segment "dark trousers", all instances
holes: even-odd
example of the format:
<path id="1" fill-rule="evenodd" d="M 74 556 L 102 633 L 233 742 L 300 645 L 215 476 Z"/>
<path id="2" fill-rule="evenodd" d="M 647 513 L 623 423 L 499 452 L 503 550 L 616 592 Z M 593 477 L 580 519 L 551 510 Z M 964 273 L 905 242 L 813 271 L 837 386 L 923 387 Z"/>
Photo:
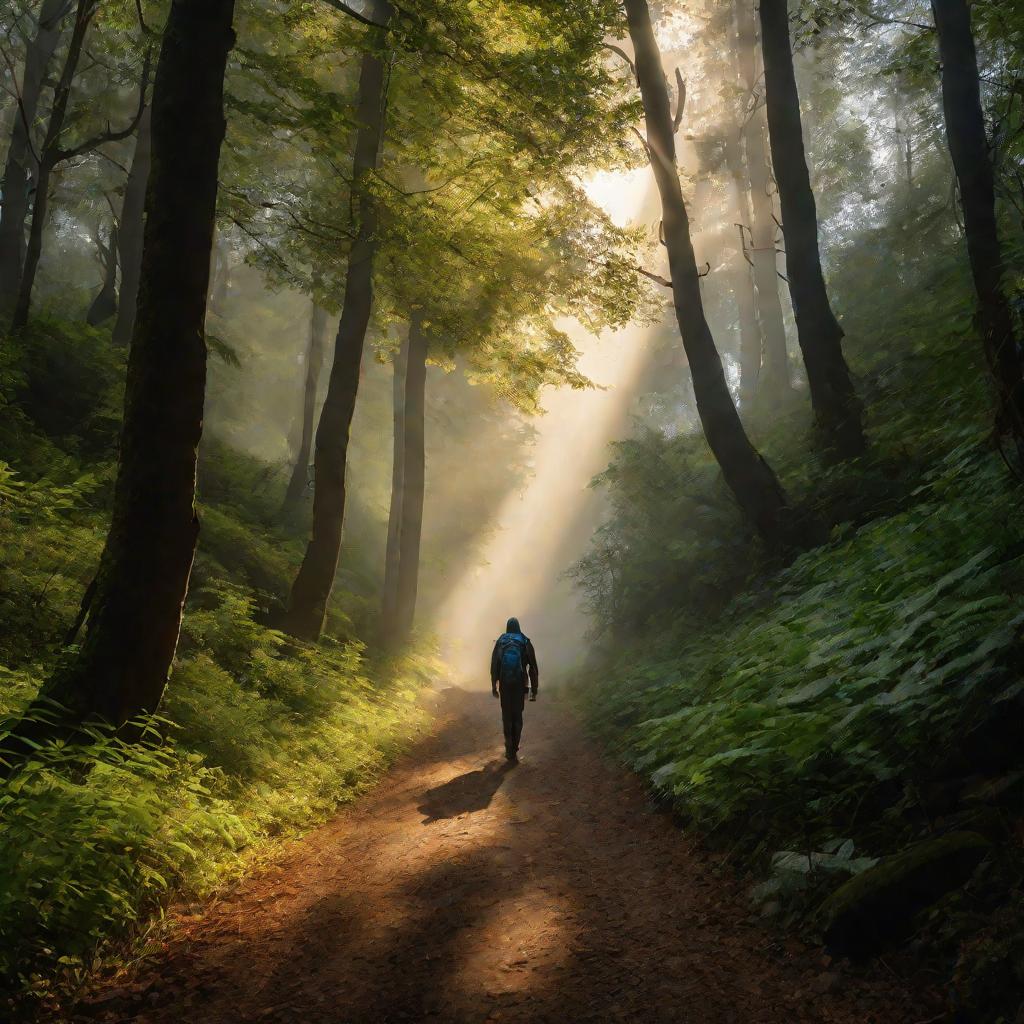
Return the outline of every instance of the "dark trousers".
<path id="1" fill-rule="evenodd" d="M 506 750 L 512 753 L 518 752 L 522 730 L 526 691 L 526 687 L 510 687 L 500 689 L 500 700 L 504 735 Z"/>

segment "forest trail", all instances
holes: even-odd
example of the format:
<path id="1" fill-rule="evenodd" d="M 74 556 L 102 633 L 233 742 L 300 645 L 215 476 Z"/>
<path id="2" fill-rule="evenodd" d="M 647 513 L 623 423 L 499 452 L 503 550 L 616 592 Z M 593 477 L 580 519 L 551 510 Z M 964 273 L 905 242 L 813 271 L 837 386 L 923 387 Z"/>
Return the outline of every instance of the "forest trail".
<path id="1" fill-rule="evenodd" d="M 149 960 L 133 983 L 100 992 L 76 1011 L 73 1019 L 221 1024 L 255 1021 L 384 1024 L 401 1021 L 482 1022 L 621 1022 L 909 1024 L 935 1016 L 936 1008 L 886 974 L 840 974 L 815 950 L 751 924 L 740 888 L 651 804 L 636 778 L 606 762 L 557 700 L 527 705 L 522 764 L 510 768 L 502 761 L 499 710 L 489 693 L 444 692 L 437 728 L 403 759 L 375 790 L 198 916 L 180 918 L 165 950 Z"/>

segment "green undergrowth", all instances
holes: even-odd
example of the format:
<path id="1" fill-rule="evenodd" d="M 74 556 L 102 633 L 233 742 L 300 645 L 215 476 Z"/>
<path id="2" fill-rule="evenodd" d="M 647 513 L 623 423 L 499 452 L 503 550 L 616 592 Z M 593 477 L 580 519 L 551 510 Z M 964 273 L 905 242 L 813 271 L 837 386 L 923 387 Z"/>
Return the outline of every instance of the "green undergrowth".
<path id="1" fill-rule="evenodd" d="M 316 646 L 296 645 L 270 627 L 302 551 L 301 529 L 282 521 L 283 476 L 273 468 L 208 438 L 200 457 L 200 541 L 178 652 L 159 716 L 141 724 L 143 739 L 129 743 L 96 726 L 73 743 L 52 743 L 37 750 L 0 788 L 0 1018 L 59 997 L 87 979 L 99 964 L 144 945 L 144 938 L 172 900 L 201 898 L 239 875 L 282 840 L 311 827 L 367 788 L 428 720 L 430 708 L 423 698 L 438 670 L 432 654 L 421 652 L 384 662 L 369 658 L 348 611 L 367 599 L 340 592 L 330 614 L 331 633 Z M 0 718 L 15 718 L 28 704 L 65 648 L 68 632 L 98 560 L 109 516 L 116 424 L 108 414 L 118 403 L 122 364 L 103 332 L 43 319 L 30 336 L 5 348 L 0 373 L 0 404 L 5 462 L 0 462 Z M 91 378 L 67 409 L 50 409 L 48 396 L 77 386 L 86 375 Z M 62 339 L 85 354 L 65 361 L 44 355 Z"/>
<path id="2" fill-rule="evenodd" d="M 760 430 L 759 442 L 808 519 L 831 527 L 826 541 L 783 567 L 772 562 L 745 531 L 699 441 L 652 432 L 620 446 L 605 477 L 613 512 L 575 574 L 603 625 L 594 637 L 601 664 L 582 676 L 573 693 L 595 732 L 663 798 L 684 821 L 752 874 L 754 903 L 765 913 L 815 926 L 820 902 L 843 881 L 918 840 L 954 829 L 977 830 L 993 841 L 993 851 L 967 886 L 917 921 L 916 941 L 946 950 L 952 963 L 964 939 L 992 932 L 992 945 L 1020 946 L 994 925 L 999 907 L 1019 897 L 1024 875 L 1018 834 L 1024 814 L 1024 763 L 1018 726 L 1024 719 L 1024 518 L 1020 487 L 993 443 L 989 419 L 991 405 L 963 287 L 950 271 L 890 315 L 889 321 L 853 344 L 873 450 L 852 466 L 831 466 L 815 457 L 803 410 Z"/>

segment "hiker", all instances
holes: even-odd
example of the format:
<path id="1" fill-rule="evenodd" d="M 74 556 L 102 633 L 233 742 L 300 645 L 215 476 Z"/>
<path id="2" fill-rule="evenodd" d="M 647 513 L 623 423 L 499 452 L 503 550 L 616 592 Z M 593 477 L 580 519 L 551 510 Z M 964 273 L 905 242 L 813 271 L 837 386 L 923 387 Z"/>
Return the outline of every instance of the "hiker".
<path id="1" fill-rule="evenodd" d="M 518 618 L 508 618 L 505 632 L 496 641 L 491 658 L 491 670 L 492 692 L 495 698 L 500 698 L 505 744 L 505 754 L 508 761 L 516 763 L 522 729 L 526 693 L 529 687 L 531 701 L 535 701 L 538 693 L 539 673 L 535 651 L 532 643 L 521 631 Z"/>

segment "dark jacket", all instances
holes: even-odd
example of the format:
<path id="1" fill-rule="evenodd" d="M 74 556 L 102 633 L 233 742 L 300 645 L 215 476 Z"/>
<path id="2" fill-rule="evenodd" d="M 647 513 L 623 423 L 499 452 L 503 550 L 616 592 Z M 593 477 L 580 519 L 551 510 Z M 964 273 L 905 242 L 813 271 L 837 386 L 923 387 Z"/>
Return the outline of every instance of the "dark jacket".
<path id="1" fill-rule="evenodd" d="M 520 630 L 518 620 L 513 618 L 508 621 L 505 633 L 496 640 L 491 657 L 491 678 L 493 687 L 498 686 L 500 670 L 500 651 L 502 639 L 509 634 L 519 634 L 526 642 L 526 648 L 524 658 L 528 678 L 523 680 L 524 690 L 528 682 L 533 695 L 537 695 L 539 684 L 539 672 L 535 650 L 531 641 Z"/>

